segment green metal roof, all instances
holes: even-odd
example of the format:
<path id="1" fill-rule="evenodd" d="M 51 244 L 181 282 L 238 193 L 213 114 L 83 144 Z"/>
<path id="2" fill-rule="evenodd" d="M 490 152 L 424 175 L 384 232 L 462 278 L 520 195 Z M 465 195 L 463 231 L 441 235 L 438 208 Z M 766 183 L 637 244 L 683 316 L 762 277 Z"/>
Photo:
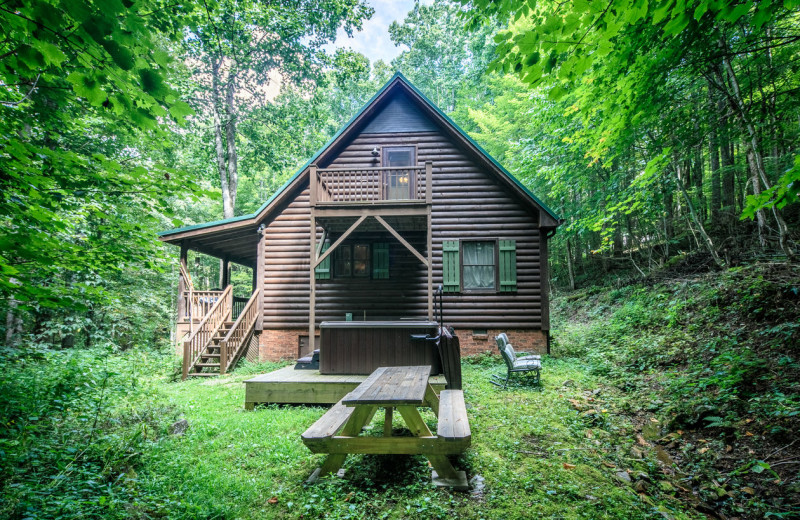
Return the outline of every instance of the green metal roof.
<path id="1" fill-rule="evenodd" d="M 247 220 L 254 219 L 263 211 L 286 189 L 302 174 L 305 169 L 316 161 L 328 147 L 336 141 L 367 108 L 371 106 L 378 97 L 383 94 L 396 79 L 400 79 L 405 85 L 424 100 L 426 104 L 438 114 L 506 176 L 552 217 L 558 222 L 560 218 L 539 199 L 523 184 L 477 143 L 406 78 L 399 70 L 380 88 L 348 122 L 344 125 L 289 179 L 266 201 L 253 213 L 215 221 L 187 226 L 170 230 L 159 232 L 158 236 L 166 236 L 183 232 Z"/>

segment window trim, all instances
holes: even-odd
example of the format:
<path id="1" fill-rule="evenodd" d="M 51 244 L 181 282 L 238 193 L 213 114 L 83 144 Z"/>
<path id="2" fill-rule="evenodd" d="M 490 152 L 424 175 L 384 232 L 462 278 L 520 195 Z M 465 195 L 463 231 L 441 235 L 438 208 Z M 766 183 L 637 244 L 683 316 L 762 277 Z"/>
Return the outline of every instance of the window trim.
<path id="1" fill-rule="evenodd" d="M 385 146 L 381 147 L 381 166 L 384 168 L 389 168 L 388 163 L 388 152 L 393 151 L 411 151 L 411 164 L 408 166 L 409 170 L 418 167 L 418 154 L 417 145 L 409 145 L 393 146 Z M 417 184 L 416 173 L 409 175 L 409 179 L 408 200 L 414 200 L 417 188 Z M 389 172 L 384 170 L 382 181 L 384 188 L 383 198 L 387 200 L 396 200 L 388 198 L 388 183 L 385 178 Z M 405 199 L 395 199 L 398 200 L 407 200 Z"/>
<path id="2" fill-rule="evenodd" d="M 372 243 L 368 242 L 353 242 L 341 244 L 333 251 L 330 271 L 333 279 L 351 279 L 368 280 L 372 279 L 373 252 Z M 361 275 L 354 274 L 355 255 L 355 247 L 362 246 L 367 247 L 365 274 Z M 339 253 L 346 247 L 350 252 L 350 267 L 349 274 L 339 274 L 337 265 L 339 262 Z"/>
<path id="3" fill-rule="evenodd" d="M 470 238 L 468 239 L 459 239 L 459 255 L 460 287 L 461 293 L 469 294 L 473 293 L 490 294 L 495 294 L 500 292 L 499 267 L 499 242 L 497 238 Z M 492 243 L 494 248 L 494 287 L 490 288 L 469 288 L 465 287 L 464 267 L 464 243 L 474 243 L 476 242 L 485 242 Z"/>

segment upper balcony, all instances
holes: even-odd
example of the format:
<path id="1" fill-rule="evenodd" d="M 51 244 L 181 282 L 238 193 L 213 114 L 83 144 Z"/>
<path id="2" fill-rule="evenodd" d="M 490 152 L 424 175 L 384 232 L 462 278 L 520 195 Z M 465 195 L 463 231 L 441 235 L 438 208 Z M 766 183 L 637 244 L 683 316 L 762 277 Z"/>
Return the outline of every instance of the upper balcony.
<path id="1" fill-rule="evenodd" d="M 432 199 L 431 177 L 432 163 L 427 161 L 424 166 L 410 167 L 393 167 L 318 169 L 314 166 L 310 167 L 311 178 L 310 203 L 312 207 L 339 208 L 369 205 L 423 205 L 430 204 Z"/>

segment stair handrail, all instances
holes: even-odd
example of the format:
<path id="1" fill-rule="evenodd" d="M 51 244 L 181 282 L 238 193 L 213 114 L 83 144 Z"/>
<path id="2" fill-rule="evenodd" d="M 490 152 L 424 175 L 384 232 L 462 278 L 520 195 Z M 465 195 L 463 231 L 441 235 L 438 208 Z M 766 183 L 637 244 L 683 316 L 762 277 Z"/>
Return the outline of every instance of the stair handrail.
<path id="1" fill-rule="evenodd" d="M 258 307 L 257 303 L 261 288 L 254 291 L 243 309 L 227 334 L 220 342 L 220 374 L 225 374 L 232 361 L 236 358 L 257 321 L 258 315 Z M 229 349 L 229 343 L 232 343 L 233 348 Z"/>
<path id="2" fill-rule="evenodd" d="M 229 285 L 203 318 L 196 329 L 184 343 L 183 373 L 182 380 L 187 378 L 190 367 L 194 365 L 200 357 L 202 353 L 211 342 L 213 337 L 217 333 L 227 317 L 230 315 L 232 308 L 232 293 L 233 287 Z"/>

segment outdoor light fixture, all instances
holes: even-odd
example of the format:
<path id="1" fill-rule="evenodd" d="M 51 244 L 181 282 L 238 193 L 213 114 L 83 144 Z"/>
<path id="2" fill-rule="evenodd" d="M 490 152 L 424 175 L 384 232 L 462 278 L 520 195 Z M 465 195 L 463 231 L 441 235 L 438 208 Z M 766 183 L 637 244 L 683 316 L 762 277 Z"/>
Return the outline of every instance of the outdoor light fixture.
<path id="1" fill-rule="evenodd" d="M 380 155 L 380 152 L 377 147 L 374 147 L 372 151 L 371 152 L 372 156 L 376 158 Z"/>

